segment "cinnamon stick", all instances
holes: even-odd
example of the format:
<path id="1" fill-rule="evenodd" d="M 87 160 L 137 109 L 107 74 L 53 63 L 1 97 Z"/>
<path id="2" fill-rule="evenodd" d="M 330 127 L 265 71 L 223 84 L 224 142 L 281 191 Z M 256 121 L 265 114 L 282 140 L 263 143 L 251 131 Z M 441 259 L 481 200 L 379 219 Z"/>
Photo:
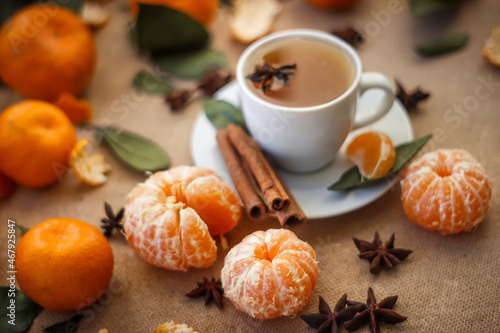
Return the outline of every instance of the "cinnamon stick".
<path id="1" fill-rule="evenodd" d="M 261 152 L 253 142 L 246 134 L 241 127 L 231 124 L 227 127 L 229 139 L 240 155 L 242 159 L 249 167 L 258 184 L 266 205 L 276 211 L 283 209 L 290 200 L 285 201 L 280 192 L 280 186 L 275 183 L 276 175 L 272 175 L 272 168 L 269 167 L 265 158 Z"/>
<path id="2" fill-rule="evenodd" d="M 290 202 L 287 208 L 279 211 L 276 211 L 275 214 L 278 219 L 281 226 L 284 227 L 295 227 L 300 225 L 306 222 L 307 218 L 305 214 L 300 206 L 293 196 L 289 191 L 284 182 L 281 181 L 277 175 L 280 184 L 284 187 L 284 190 L 288 193 L 290 193 L 289 198 Z"/>
<path id="3" fill-rule="evenodd" d="M 220 129 L 217 133 L 216 137 L 220 151 L 230 175 L 243 203 L 248 215 L 254 219 L 262 218 L 266 212 L 266 208 L 250 178 L 242 163 L 241 158 L 237 153 L 233 145 L 229 140 L 228 131 L 227 129 Z"/>

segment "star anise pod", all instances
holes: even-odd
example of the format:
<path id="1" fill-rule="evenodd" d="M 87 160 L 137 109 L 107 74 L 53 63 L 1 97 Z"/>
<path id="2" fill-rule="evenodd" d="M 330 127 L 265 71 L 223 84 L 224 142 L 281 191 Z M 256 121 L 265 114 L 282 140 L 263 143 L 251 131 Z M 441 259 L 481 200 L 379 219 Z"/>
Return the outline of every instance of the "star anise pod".
<path id="1" fill-rule="evenodd" d="M 380 333 L 379 322 L 381 321 L 388 324 L 393 324 L 400 323 L 408 319 L 392 310 L 391 310 L 398 298 L 398 296 L 394 296 L 388 297 L 377 303 L 373 290 L 370 286 L 368 290 L 367 304 L 354 301 L 347 301 L 347 304 L 353 306 L 361 305 L 362 310 L 346 325 L 346 329 L 350 331 L 356 330 L 364 324 L 369 323 L 369 328 L 371 333 Z"/>
<path id="2" fill-rule="evenodd" d="M 115 215 L 113 210 L 111 206 L 108 202 L 104 203 L 107 218 L 102 218 L 101 221 L 103 224 L 102 229 L 104 229 L 104 235 L 109 238 L 112 234 L 113 230 L 117 230 L 123 237 L 124 234 L 122 222 L 124 212 L 124 208 L 121 208 L 116 215 Z"/>
<path id="3" fill-rule="evenodd" d="M 430 93 L 421 91 L 419 86 L 410 94 L 407 93 L 399 81 L 395 80 L 397 88 L 396 97 L 398 98 L 408 111 L 412 110 L 412 109 L 416 108 L 419 102 L 427 99 L 430 95 Z"/>
<path id="4" fill-rule="evenodd" d="M 190 102 L 193 95 L 194 91 L 186 90 L 181 90 L 179 91 L 175 91 L 170 93 L 165 97 L 165 101 L 170 105 L 172 111 L 178 111 L 182 109 Z"/>
<path id="5" fill-rule="evenodd" d="M 319 296 L 319 313 L 306 315 L 301 316 L 301 319 L 305 321 L 310 327 L 318 329 L 318 333 L 326 333 L 330 332 L 335 333 L 339 332 L 340 325 L 344 322 L 351 320 L 358 312 L 362 310 L 363 306 L 361 303 L 353 306 L 346 306 L 347 294 L 344 294 L 336 304 L 333 313 L 323 297 Z"/>
<path id="6" fill-rule="evenodd" d="M 291 65 L 287 65 L 276 68 L 270 64 L 266 62 L 261 66 L 259 65 L 255 66 L 254 72 L 246 77 L 248 79 L 253 82 L 261 85 L 261 90 L 265 93 L 271 89 L 276 80 L 279 84 L 283 86 L 288 86 L 288 80 L 293 77 L 292 75 L 296 68 L 296 64 Z"/>
<path id="7" fill-rule="evenodd" d="M 227 71 L 223 70 L 211 70 L 206 73 L 200 80 L 198 84 L 198 90 L 201 90 L 205 96 L 211 97 L 212 95 L 225 85 L 233 80 L 233 76 Z"/>
<path id="8" fill-rule="evenodd" d="M 203 282 L 197 282 L 198 287 L 189 292 L 189 293 L 185 295 L 192 298 L 196 298 L 204 296 L 205 301 L 205 305 L 207 305 L 213 301 L 219 309 L 223 309 L 223 300 L 222 296 L 224 292 L 221 281 L 220 279 L 216 280 L 212 277 L 210 281 L 205 277 Z"/>
<path id="9" fill-rule="evenodd" d="M 332 31 L 332 35 L 333 34 L 342 39 L 354 47 L 355 47 L 364 42 L 364 39 L 362 35 L 356 30 L 352 27 L 348 26 L 343 28 L 342 28 Z"/>
<path id="10" fill-rule="evenodd" d="M 375 232 L 374 240 L 371 243 L 367 241 L 358 239 L 353 237 L 353 241 L 360 252 L 359 256 L 361 259 L 370 260 L 370 272 L 374 274 L 378 273 L 382 267 L 389 269 L 398 264 L 408 256 L 413 250 L 394 248 L 394 242 L 395 236 L 393 233 L 389 239 L 383 246 L 378 232 Z"/>

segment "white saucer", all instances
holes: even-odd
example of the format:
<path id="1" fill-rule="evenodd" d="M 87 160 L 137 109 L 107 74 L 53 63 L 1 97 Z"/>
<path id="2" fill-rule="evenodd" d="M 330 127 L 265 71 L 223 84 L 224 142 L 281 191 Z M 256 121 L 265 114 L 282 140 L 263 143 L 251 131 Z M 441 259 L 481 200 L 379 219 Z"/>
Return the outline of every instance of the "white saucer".
<path id="1" fill-rule="evenodd" d="M 277 169 L 278 172 L 309 219 L 314 219 L 335 216 L 355 210 L 370 203 L 385 193 L 398 179 L 394 179 L 390 182 L 384 182 L 364 188 L 343 192 L 328 191 L 327 187 L 336 181 L 345 170 L 352 166 L 345 158 L 343 152 L 344 144 L 335 161 L 326 167 L 318 171 L 309 173 L 291 173 Z M 191 139 L 191 152 L 194 163 L 214 170 L 222 176 L 224 180 L 233 185 L 217 146 L 216 137 L 216 129 L 201 111 L 194 123 Z M 390 111 L 379 121 L 350 133 L 346 140 L 346 144 L 357 134 L 370 130 L 376 130 L 387 134 L 396 145 L 413 140 L 414 137 L 410 121 L 404 108 L 397 100 Z M 239 92 L 236 82 L 233 81 L 220 90 L 215 97 L 239 107 Z M 377 100 L 382 95 L 379 91 L 372 89 L 364 94 L 359 103 L 360 108 Z"/>

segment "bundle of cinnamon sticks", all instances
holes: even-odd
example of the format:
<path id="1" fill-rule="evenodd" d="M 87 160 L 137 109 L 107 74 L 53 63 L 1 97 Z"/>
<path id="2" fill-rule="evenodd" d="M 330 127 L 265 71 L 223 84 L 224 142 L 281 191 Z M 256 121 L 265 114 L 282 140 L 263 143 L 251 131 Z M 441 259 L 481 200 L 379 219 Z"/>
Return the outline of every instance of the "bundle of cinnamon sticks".
<path id="1" fill-rule="evenodd" d="M 267 214 L 275 215 L 282 226 L 290 227 L 297 226 L 307 221 L 306 216 L 296 201 L 271 166 L 258 145 L 241 127 L 232 124 L 225 128 L 219 130 L 216 137 L 223 158 L 238 193 L 250 218 L 258 219 L 263 217 Z"/>

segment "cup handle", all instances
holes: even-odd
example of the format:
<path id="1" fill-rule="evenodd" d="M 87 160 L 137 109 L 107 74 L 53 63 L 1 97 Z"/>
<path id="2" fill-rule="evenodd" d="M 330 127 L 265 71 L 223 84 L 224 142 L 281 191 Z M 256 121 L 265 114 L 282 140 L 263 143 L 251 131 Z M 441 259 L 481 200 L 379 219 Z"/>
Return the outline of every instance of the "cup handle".
<path id="1" fill-rule="evenodd" d="M 392 107 L 395 97 L 395 93 L 391 81 L 385 76 L 379 73 L 373 72 L 364 72 L 361 76 L 359 90 L 361 95 L 369 89 L 380 89 L 383 91 L 384 95 L 381 101 L 371 109 L 360 112 L 357 110 L 352 130 L 372 123 L 384 116 Z"/>

